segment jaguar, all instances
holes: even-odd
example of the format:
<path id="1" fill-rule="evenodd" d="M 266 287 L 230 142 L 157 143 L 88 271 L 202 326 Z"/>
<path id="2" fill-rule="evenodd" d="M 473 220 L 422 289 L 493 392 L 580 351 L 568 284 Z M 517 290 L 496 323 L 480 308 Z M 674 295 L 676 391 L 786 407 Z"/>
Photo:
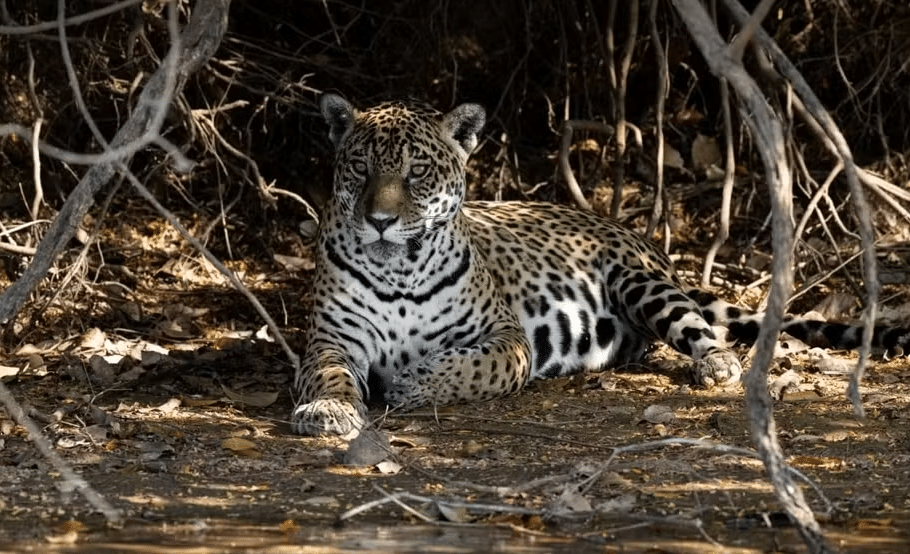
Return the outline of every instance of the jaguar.
<path id="1" fill-rule="evenodd" d="M 487 115 L 481 106 L 466 102 L 445 113 L 419 103 L 394 101 L 360 111 L 340 95 L 323 94 L 319 106 L 335 151 L 333 193 L 323 211 L 316 239 L 313 308 L 306 328 L 307 350 L 293 381 L 297 399 L 291 421 L 296 433 L 355 436 L 366 424 L 367 405 L 372 399 L 400 409 L 482 400 L 514 393 L 531 380 L 620 366 L 639 361 L 654 342 L 661 341 L 694 360 L 692 374 L 697 385 L 728 386 L 740 381 L 743 365 L 726 340 L 755 341 L 762 314 L 734 306 L 703 290 L 688 288 L 678 277 L 669 258 L 650 241 L 614 220 L 560 205 L 527 201 L 497 202 L 466 201 L 466 161 L 477 145 Z M 812 345 L 852 350 L 861 343 L 862 327 L 787 318 L 782 330 Z M 887 349 L 904 348 L 910 339 L 907 329 L 876 329 L 874 345 Z"/>

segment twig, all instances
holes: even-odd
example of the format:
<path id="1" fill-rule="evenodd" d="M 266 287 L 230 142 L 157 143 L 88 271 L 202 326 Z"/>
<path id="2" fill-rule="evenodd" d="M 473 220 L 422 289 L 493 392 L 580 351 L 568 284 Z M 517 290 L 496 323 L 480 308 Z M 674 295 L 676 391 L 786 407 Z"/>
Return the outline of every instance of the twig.
<path id="1" fill-rule="evenodd" d="M 482 513 L 506 513 L 560 517 L 546 509 L 535 509 L 507 504 L 472 502 L 456 499 L 443 499 L 404 492 L 390 493 L 375 485 L 373 486 L 383 497 L 352 507 L 339 515 L 337 521 L 341 522 L 381 506 L 393 503 L 424 521 L 435 525 L 462 526 L 470 524 L 448 522 L 434 519 L 406 504 L 405 500 L 427 504 L 467 510 Z M 637 443 L 615 448 L 609 457 L 595 471 L 573 486 L 580 490 L 589 487 L 603 475 L 618 456 L 629 453 L 660 449 L 670 446 L 687 446 L 714 451 L 719 453 L 761 459 L 760 455 L 752 450 L 698 439 L 676 438 L 669 438 L 642 443 Z M 560 481 L 567 481 L 570 477 L 570 473 L 536 479 L 518 487 L 491 487 L 457 481 L 447 481 L 447 485 L 462 487 L 503 496 L 526 492 L 542 485 Z M 825 508 L 825 514 L 830 514 L 833 510 L 833 505 L 817 484 L 800 471 L 792 468 L 788 468 L 793 475 L 805 482 L 817 493 Z M 695 526 L 704 533 L 699 520 L 681 520 L 673 517 L 673 521 Z M 446 481 L 437 476 L 424 472 L 434 479 Z M 654 519 L 641 515 L 653 523 Z"/>
<path id="2" fill-rule="evenodd" d="M 285 196 L 294 200 L 303 206 L 309 216 L 318 223 L 320 219 L 315 209 L 303 198 L 299 195 L 291 191 L 274 186 L 274 180 L 270 183 L 264 184 L 264 186 L 260 189 L 263 193 L 280 195 Z"/>
<path id="3" fill-rule="evenodd" d="M 629 9 L 626 41 L 619 71 L 616 78 L 616 86 L 613 91 L 614 99 L 614 122 L 616 129 L 617 158 L 614 166 L 613 183 L 613 196 L 611 200 L 610 215 L 614 218 L 618 217 L 622 202 L 622 193 L 624 186 L 625 163 L 626 153 L 626 127 L 625 106 L 628 75 L 637 37 L 639 9 L 639 1 L 626 2 Z M 610 9 L 615 11 L 615 7 Z"/>
<path id="4" fill-rule="evenodd" d="M 902 205 L 897 202 L 894 197 L 895 196 L 904 202 L 910 203 L 910 193 L 903 189 L 862 168 L 857 168 L 859 177 L 863 183 L 882 199 L 890 205 L 894 210 L 908 221 L 910 221 L 910 212 Z"/>
<path id="5" fill-rule="evenodd" d="M 16 254 L 32 256 L 36 254 L 36 249 L 32 247 L 22 246 L 14 244 L 4 242 L 0 242 L 0 250 L 11 252 Z"/>
<path id="6" fill-rule="evenodd" d="M 732 200 L 732 192 L 735 179 L 735 155 L 734 151 L 732 121 L 729 94 L 729 86 L 725 78 L 719 78 L 719 84 L 724 127 L 725 143 L 724 178 L 721 204 L 717 234 L 705 256 L 704 268 L 702 273 L 701 284 L 703 288 L 709 286 L 712 268 L 718 251 L 729 237 L 730 215 Z"/>
<path id="7" fill-rule="evenodd" d="M 326 0 L 322 0 L 322 4 L 333 33 L 337 46 L 342 46 L 342 42 L 338 30 L 338 28 L 334 21 L 330 10 Z"/>
<path id="8" fill-rule="evenodd" d="M 0 400 L 15 420 L 26 429 L 29 439 L 34 443 L 36 447 L 62 477 L 61 490 L 67 492 L 74 490 L 79 492 L 93 507 L 104 515 L 108 523 L 113 526 L 118 526 L 122 524 L 122 513 L 114 507 L 70 466 L 67 462 L 63 460 L 37 426 L 22 409 L 6 386 L 0 381 Z"/>
<path id="9" fill-rule="evenodd" d="M 614 103 L 616 98 L 616 92 L 618 88 L 617 73 L 615 65 L 615 48 L 614 27 L 615 25 L 618 0 L 609 0 L 607 11 L 607 18 L 605 23 L 604 42 L 604 59 L 607 65 L 607 71 L 608 81 L 613 95 Z M 613 109 L 616 114 L 616 107 L 614 104 Z"/>
<path id="10" fill-rule="evenodd" d="M 409 513 L 426 523 L 437 524 L 440 522 L 413 508 L 401 501 L 399 495 L 389 493 L 374 483 L 373 485 L 373 489 L 383 494 L 388 501 L 397 505 Z"/>
<path id="11" fill-rule="evenodd" d="M 44 114 L 43 109 L 37 95 L 34 71 L 35 69 L 35 61 L 31 46 L 31 41 L 26 41 L 26 47 L 28 58 L 28 73 L 27 78 L 29 98 L 34 108 L 38 115 L 38 119 L 44 119 Z"/>
<path id="12" fill-rule="evenodd" d="M 577 206 L 586 210 L 591 210 L 591 206 L 585 197 L 573 173 L 569 160 L 569 153 L 573 140 L 574 130 L 597 131 L 611 135 L 616 131 L 612 126 L 594 121 L 572 120 L 565 120 L 562 126 L 562 134 L 558 159 L 561 172 L 569 190 Z"/>
<path id="13" fill-rule="evenodd" d="M 664 251 L 668 253 L 671 239 L 669 228 L 668 219 L 663 212 L 669 208 L 665 201 L 664 174 L 664 120 L 665 102 L 669 86 L 669 74 L 667 57 L 657 27 L 657 14 L 658 0 L 650 0 L 649 21 L 650 36 L 659 68 L 658 79 L 658 84 L 656 92 L 655 124 L 657 148 L 655 170 L 655 183 L 654 204 L 645 235 L 650 238 L 653 234 L 661 217 L 664 217 L 665 226 L 664 233 Z"/>
<path id="14" fill-rule="evenodd" d="M 796 227 L 795 236 L 800 238 L 813 213 L 818 211 L 817 205 L 820 199 L 827 196 L 827 192 L 831 184 L 843 168 L 843 164 L 839 160 L 831 170 L 823 183 L 815 192 L 806 207 L 803 215 Z"/>
<path id="15" fill-rule="evenodd" d="M 122 0 L 108 6 L 69 18 L 64 19 L 63 23 L 68 26 L 81 24 L 115 13 L 135 4 L 139 4 L 142 0 Z M 55 29 L 59 26 L 57 21 L 47 22 L 24 26 L 14 25 L 0 25 L 0 34 L 11 35 L 23 35 L 32 34 Z"/>
<path id="16" fill-rule="evenodd" d="M 182 64 L 177 63 L 182 51 L 174 3 L 170 1 L 168 24 L 172 39 L 172 46 L 156 74 L 162 81 L 157 87 L 153 87 L 151 79 L 140 96 L 136 110 L 149 119 L 140 127 L 133 129 L 133 136 L 119 142 L 115 139 L 102 153 L 96 154 L 77 153 L 56 147 L 40 140 L 37 146 L 41 152 L 68 163 L 95 166 L 109 164 L 129 157 L 151 144 L 162 146 L 174 159 L 175 163 L 182 167 L 191 167 L 192 165 L 182 152 L 161 137 L 160 132 L 178 82 L 181 86 L 200 60 L 187 57 Z M 25 139 L 30 138 L 31 134 L 25 127 L 15 124 L 1 124 L 0 129 L 0 136 L 15 134 Z M 65 40 L 65 21 L 61 13 L 58 17 L 58 35 L 61 39 L 61 51 L 68 57 L 68 47 Z M 94 123 L 88 120 L 91 130 L 98 137 L 100 133 Z M 193 54 L 193 48 L 189 48 L 186 53 Z M 81 95 L 77 94 L 77 103 L 81 101 Z M 86 108 L 83 102 L 79 109 Z M 129 122 L 120 131 L 125 131 Z M 71 74 L 70 81 L 75 78 Z M 201 10 L 197 9 L 194 14 Z"/>
<path id="17" fill-rule="evenodd" d="M 41 175 L 41 164 L 39 152 L 37 146 L 40 135 L 42 123 L 42 119 L 39 117 L 34 124 L 32 136 L 32 146 L 31 150 L 32 154 L 33 176 L 35 192 L 31 207 L 30 214 L 33 221 L 38 219 L 38 213 L 44 197 Z"/>
<path id="18" fill-rule="evenodd" d="M 284 195 L 289 197 L 297 201 L 303 205 L 309 216 L 318 222 L 319 218 L 317 213 L 308 202 L 298 195 L 289 191 L 275 187 L 273 183 L 267 183 L 261 175 L 258 165 L 251 157 L 233 146 L 217 130 L 213 122 L 208 119 L 194 118 L 198 122 L 205 122 L 209 132 L 213 135 L 220 144 L 232 154 L 246 162 L 253 174 L 253 178 L 249 180 L 260 192 L 264 196 L 273 201 L 272 193 Z M 203 112 L 202 110 L 192 110 L 193 116 Z"/>
<path id="19" fill-rule="evenodd" d="M 767 15 L 775 0 L 762 0 L 745 23 L 737 37 L 735 37 L 730 46 L 730 57 L 735 60 L 741 60 L 746 47 L 751 41 L 756 32 L 761 28 L 761 23 Z"/>
<path id="20" fill-rule="evenodd" d="M 458 500 L 446 500 L 403 492 L 389 493 L 379 488 L 378 490 L 383 494 L 383 498 L 367 502 L 346 511 L 338 516 L 338 522 L 346 520 L 377 507 L 390 503 L 394 503 L 403 507 L 399 500 L 403 499 L 430 504 L 435 504 L 455 508 L 472 510 L 484 512 L 505 513 L 511 513 L 525 515 L 542 515 L 545 511 L 541 509 L 531 509 L 505 504 L 499 504 L 477 503 Z M 439 524 L 448 523 L 430 519 L 424 515 L 419 517 L 430 523 Z"/>
<path id="21" fill-rule="evenodd" d="M 816 286 L 825 281 L 861 256 L 862 252 L 857 252 L 846 259 L 841 261 L 837 266 L 828 270 L 823 274 L 814 278 L 808 283 L 804 285 L 798 290 L 792 294 L 787 303 L 791 303 Z"/>
<path id="22" fill-rule="evenodd" d="M 903 189 L 862 168 L 856 167 L 860 181 L 881 198 L 894 210 L 906 220 L 910 222 L 910 212 L 902 205 L 898 203 L 895 197 L 904 202 L 910 202 L 910 192 Z M 821 124 L 798 96 L 794 96 L 792 100 L 796 113 L 800 115 L 803 120 L 831 154 L 838 158 L 842 166 L 843 162 L 840 158 L 837 147 L 827 134 Z M 779 78 L 778 74 L 768 74 L 774 69 L 769 67 L 765 74 L 772 79 Z M 766 64 L 759 64 L 760 68 Z"/>

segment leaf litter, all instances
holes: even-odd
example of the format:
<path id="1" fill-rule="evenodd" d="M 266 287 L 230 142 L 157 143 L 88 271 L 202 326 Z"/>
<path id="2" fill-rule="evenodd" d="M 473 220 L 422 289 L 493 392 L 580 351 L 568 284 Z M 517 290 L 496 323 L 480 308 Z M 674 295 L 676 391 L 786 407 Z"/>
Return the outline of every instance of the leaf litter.
<path id="1" fill-rule="evenodd" d="M 484 403 L 383 416 L 377 433 L 358 445 L 331 438 L 295 437 L 288 428 L 290 369 L 259 321 L 242 319 L 243 301 L 229 291 L 219 291 L 215 303 L 209 294 L 168 296 L 156 288 L 155 300 L 134 293 L 128 321 L 138 312 L 144 333 L 121 331 L 116 326 L 98 325 L 20 346 L 4 359 L 3 377 L 68 460 L 105 493 L 122 500 L 123 508 L 147 526 L 157 522 L 206 521 L 208 529 L 227 514 L 278 529 L 285 520 L 300 526 L 415 521 L 437 525 L 505 525 L 520 532 L 599 541 L 653 536 L 656 530 L 670 538 L 700 540 L 704 531 L 724 544 L 800 543 L 774 516 L 775 501 L 758 462 L 738 455 L 679 445 L 621 454 L 605 465 L 616 447 L 664 439 L 711 440 L 751 448 L 739 390 L 723 394 L 687 386 L 687 361 L 661 348 L 652 355 L 650 369 L 617 371 L 535 383 L 516 396 Z M 902 360 L 872 364 L 864 387 L 870 418 L 852 426 L 842 378 L 828 358 L 848 368 L 853 360 L 834 353 L 792 350 L 774 378 L 785 384 L 789 369 L 803 382 L 781 388 L 777 409 L 781 438 L 793 465 L 816 481 L 836 509 L 828 514 L 822 501 L 812 500 L 831 533 L 856 540 L 855 528 L 872 529 L 875 536 L 902 540 L 908 509 L 900 491 L 910 466 L 907 454 L 910 378 Z M 33 470 L 42 464 L 17 426 L 0 418 L 0 464 L 12 478 L 0 490 L 9 497 L 0 515 L 39 513 L 55 495 L 53 480 Z M 99 532 L 96 518 L 77 497 L 56 503 L 59 516 L 87 524 L 74 541 Z M 291 309 L 291 321 L 303 321 L 305 305 L 293 305 L 264 279 L 261 293 L 273 308 Z M 273 283 L 294 283 L 291 274 L 276 276 Z M 289 327 L 291 341 L 300 340 L 295 328 Z M 149 494 L 166 501 L 148 503 Z"/>

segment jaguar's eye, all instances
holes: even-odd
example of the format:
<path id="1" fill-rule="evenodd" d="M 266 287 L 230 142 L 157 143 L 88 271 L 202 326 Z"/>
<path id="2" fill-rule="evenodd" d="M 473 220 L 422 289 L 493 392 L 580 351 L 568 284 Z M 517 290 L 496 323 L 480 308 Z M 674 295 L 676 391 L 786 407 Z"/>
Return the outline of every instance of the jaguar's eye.
<path id="1" fill-rule="evenodd" d="M 424 176 L 427 172 L 429 164 L 415 164 L 410 167 L 409 176 L 411 178 L 420 178 Z"/>
<path id="2" fill-rule="evenodd" d="M 353 172 L 361 176 L 367 175 L 368 169 L 366 162 L 358 160 L 351 162 L 351 168 Z"/>

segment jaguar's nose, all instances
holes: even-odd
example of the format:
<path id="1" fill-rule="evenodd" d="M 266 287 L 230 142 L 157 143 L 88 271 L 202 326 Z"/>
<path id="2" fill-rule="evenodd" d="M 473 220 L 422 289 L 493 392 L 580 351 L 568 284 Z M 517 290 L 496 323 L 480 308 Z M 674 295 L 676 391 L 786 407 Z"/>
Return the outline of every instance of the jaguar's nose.
<path id="1" fill-rule="evenodd" d="M 364 216 L 367 222 L 377 230 L 380 235 L 387 229 L 393 225 L 399 218 L 396 216 L 391 214 L 380 212 L 374 212 Z"/>

